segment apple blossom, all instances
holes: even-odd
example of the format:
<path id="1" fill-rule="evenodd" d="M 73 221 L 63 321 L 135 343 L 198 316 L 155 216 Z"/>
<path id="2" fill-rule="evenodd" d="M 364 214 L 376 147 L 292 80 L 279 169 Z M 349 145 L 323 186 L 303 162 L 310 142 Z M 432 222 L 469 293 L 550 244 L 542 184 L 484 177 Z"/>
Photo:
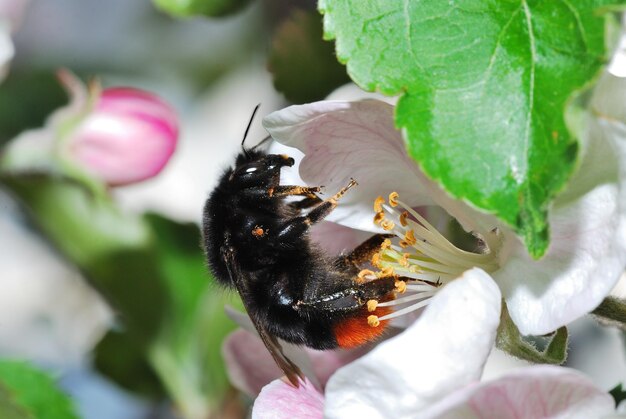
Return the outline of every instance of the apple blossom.
<path id="1" fill-rule="evenodd" d="M 123 185 L 141 181 L 154 176 L 161 171 L 174 152 L 178 136 L 178 124 L 175 112 L 169 105 L 151 93 L 131 88 L 110 88 L 102 90 L 96 84 L 92 84 L 89 90 L 69 72 L 61 71 L 58 76 L 70 95 L 70 103 L 52 114 L 43 128 L 24 132 L 10 142 L 2 157 L 0 168 L 9 171 L 53 172 L 87 181 L 102 182 L 111 186 Z"/>
<path id="2" fill-rule="evenodd" d="M 600 417 L 614 412 L 614 402 L 607 393 L 597 388 L 583 375 L 567 368 L 544 366 L 524 368 L 492 381 L 480 383 L 479 378 L 484 364 L 493 346 L 499 319 L 501 295 L 498 288 L 489 275 L 476 267 L 463 273 L 463 280 L 451 283 L 435 296 L 420 318 L 404 332 L 380 344 L 365 356 L 339 369 L 330 379 L 323 395 L 308 383 L 297 389 L 278 379 L 264 388 L 254 404 L 253 418 L 283 418 L 298 417 L 305 407 L 310 417 L 334 418 L 350 417 L 489 418 L 508 417 L 531 418 L 563 417 L 582 418 Z"/>
<path id="3" fill-rule="evenodd" d="M 599 131 L 600 127 L 591 123 L 584 136 L 581 168 L 562 195 L 555 201 L 549 218 L 552 242 L 543 260 L 533 260 L 513 232 L 490 215 L 480 213 L 463 202 L 453 199 L 426 177 L 406 153 L 401 134 L 393 125 L 393 105 L 375 100 L 351 102 L 327 101 L 289 107 L 264 118 L 264 125 L 274 139 L 283 144 L 299 149 L 304 155 L 299 167 L 301 177 L 308 184 L 325 185 L 328 190 L 334 190 L 352 176 L 361 185 L 344 198 L 328 219 L 343 225 L 363 230 L 382 232 L 372 221 L 372 204 L 378 196 L 393 193 L 392 200 L 398 200 L 398 207 L 376 202 L 377 222 L 399 236 L 400 245 L 393 244 L 383 251 L 376 262 L 382 267 L 391 267 L 401 275 L 414 277 L 424 283 L 413 298 L 421 299 L 413 309 L 428 303 L 436 291 L 472 267 L 478 267 L 489 273 L 499 286 L 507 303 L 510 315 L 522 334 L 546 334 L 593 310 L 611 290 L 623 272 L 626 260 L 623 237 L 624 205 L 620 203 L 621 181 L 618 168 L 626 163 L 611 149 L 616 146 Z M 484 243 L 480 252 L 463 252 L 447 240 L 417 209 L 434 207 L 443 208 Z M 402 215 L 405 210 L 412 216 Z"/>

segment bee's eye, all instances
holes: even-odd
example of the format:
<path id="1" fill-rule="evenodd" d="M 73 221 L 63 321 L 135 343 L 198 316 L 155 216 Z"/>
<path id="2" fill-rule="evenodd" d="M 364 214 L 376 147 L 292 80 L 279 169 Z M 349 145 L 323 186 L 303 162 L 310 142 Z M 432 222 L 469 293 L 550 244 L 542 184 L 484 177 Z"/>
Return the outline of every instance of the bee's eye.
<path id="1" fill-rule="evenodd" d="M 261 174 L 264 167 L 262 163 L 258 162 L 252 162 L 239 167 L 238 167 L 234 176 L 247 178 L 251 176 L 255 176 Z"/>

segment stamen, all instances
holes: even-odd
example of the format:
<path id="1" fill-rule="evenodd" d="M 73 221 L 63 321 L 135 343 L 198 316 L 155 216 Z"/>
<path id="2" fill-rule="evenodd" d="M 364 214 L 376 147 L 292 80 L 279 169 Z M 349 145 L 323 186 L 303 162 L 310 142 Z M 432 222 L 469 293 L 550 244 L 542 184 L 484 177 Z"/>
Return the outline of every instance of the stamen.
<path id="1" fill-rule="evenodd" d="M 415 237 L 414 232 L 414 231 L 410 229 L 405 233 L 404 240 L 407 244 L 411 246 L 415 244 L 416 244 L 417 241 Z"/>
<path id="2" fill-rule="evenodd" d="M 376 319 L 379 321 L 386 320 L 404 315 L 423 307 L 429 304 L 429 303 L 432 298 L 433 297 L 429 297 L 424 300 L 400 310 L 395 311 L 391 313 Z M 369 317 L 368 322 L 369 324 Z"/>
<path id="3" fill-rule="evenodd" d="M 397 280 L 394 285 L 395 287 L 395 291 L 399 293 L 403 293 L 406 292 L 407 286 L 406 282 L 405 281 Z"/>
<path id="4" fill-rule="evenodd" d="M 371 261 L 372 265 L 378 268 L 380 268 L 380 260 L 381 256 L 380 253 L 376 253 L 372 256 Z"/>
<path id="5" fill-rule="evenodd" d="M 376 309 L 378 305 L 378 301 L 373 299 L 371 299 L 367 301 L 367 308 L 369 312 L 374 312 Z"/>
<path id="6" fill-rule="evenodd" d="M 435 290 L 418 293 L 399 298 L 381 303 L 378 304 L 377 307 L 384 307 L 398 305 L 406 303 L 411 301 L 420 300 L 434 296 L 439 290 Z"/>
<path id="7" fill-rule="evenodd" d="M 403 211 L 400 216 L 399 219 L 400 224 L 403 226 L 407 226 L 407 218 L 409 214 L 408 211 Z"/>
<path id="8" fill-rule="evenodd" d="M 372 264 L 382 270 L 374 274 L 379 278 L 392 276 L 396 278 L 394 292 L 398 294 L 405 293 L 409 295 L 382 302 L 371 300 L 367 302 L 368 310 L 373 311 L 378 307 L 396 307 L 409 303 L 409 305 L 382 317 L 372 316 L 368 317 L 368 325 L 376 327 L 381 321 L 388 320 L 409 313 L 426 306 L 443 285 L 461 276 L 464 271 L 473 267 L 479 267 L 488 272 L 493 272 L 499 268 L 498 260 L 491 245 L 484 253 L 474 253 L 457 248 L 420 214 L 399 199 L 397 192 L 391 192 L 387 206 L 383 198 L 378 197 L 374 204 L 377 213 L 375 219 L 386 231 L 390 231 L 398 237 L 399 241 L 394 244 L 388 238 L 383 242 L 378 253 L 374 254 L 371 259 Z M 489 232 L 491 241 L 487 245 L 498 242 L 495 233 Z"/>
<path id="9" fill-rule="evenodd" d="M 372 327 L 376 327 L 380 325 L 380 322 L 378 316 L 374 315 L 369 315 L 367 319 L 368 323 L 368 325 Z"/>
<path id="10" fill-rule="evenodd" d="M 375 199 L 374 204 L 374 211 L 377 213 L 379 213 L 383 211 L 382 206 L 385 202 L 384 198 L 381 196 L 379 196 Z"/>
<path id="11" fill-rule="evenodd" d="M 388 231 L 392 230 L 395 226 L 395 223 L 392 221 L 388 219 L 384 219 L 381 223 L 381 227 L 385 230 Z"/>
<path id="12" fill-rule="evenodd" d="M 398 203 L 397 198 L 398 200 L 399 194 L 395 191 L 389 194 L 389 203 L 392 207 L 396 207 Z"/>

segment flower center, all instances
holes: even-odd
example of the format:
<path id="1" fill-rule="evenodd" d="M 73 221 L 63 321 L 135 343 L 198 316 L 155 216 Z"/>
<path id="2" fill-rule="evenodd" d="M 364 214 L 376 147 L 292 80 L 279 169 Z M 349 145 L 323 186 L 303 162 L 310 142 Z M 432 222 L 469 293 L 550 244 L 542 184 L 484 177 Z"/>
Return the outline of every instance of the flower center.
<path id="1" fill-rule="evenodd" d="M 407 281 L 406 290 L 400 290 L 397 286 L 397 293 L 405 293 L 408 295 L 381 303 L 371 302 L 367 306 L 400 306 L 412 303 L 404 308 L 395 309 L 392 313 L 381 317 L 369 316 L 368 323 L 372 326 L 376 326 L 378 321 L 387 320 L 416 310 L 425 306 L 441 287 L 460 276 L 465 271 L 477 266 L 487 272 L 495 272 L 499 267 L 497 252 L 500 242 L 497 231 L 483 233 L 473 232 L 484 243 L 480 253 L 468 252 L 457 247 L 446 238 L 421 215 L 399 199 L 397 192 L 391 192 L 388 205 L 383 198 L 378 196 L 374 204 L 375 216 L 373 221 L 387 231 L 394 234 L 399 240 L 397 245 L 388 238 L 382 245 L 380 251 L 373 256 L 371 263 L 382 271 L 377 276 L 388 276 L 390 272 L 399 277 L 399 282 Z M 369 279 L 366 273 L 365 278 Z"/>

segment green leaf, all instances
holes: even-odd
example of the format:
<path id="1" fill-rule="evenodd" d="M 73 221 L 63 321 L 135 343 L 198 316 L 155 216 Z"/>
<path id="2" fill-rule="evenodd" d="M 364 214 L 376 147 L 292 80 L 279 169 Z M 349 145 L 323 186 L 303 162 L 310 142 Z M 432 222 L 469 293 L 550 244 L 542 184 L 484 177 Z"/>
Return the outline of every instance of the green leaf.
<path id="1" fill-rule="evenodd" d="M 45 419 L 76 419 L 77 415 L 70 398 L 59 390 L 51 377 L 24 362 L 1 360 L 0 365 L 0 417 L 4 419 L 20 418 Z"/>
<path id="2" fill-rule="evenodd" d="M 300 10 L 295 10 L 292 15 L 278 27 L 273 37 L 268 64 L 274 80 L 274 85 L 277 90 L 283 93 L 288 100 L 294 103 L 304 103 L 322 99 L 336 88 L 350 81 L 344 66 L 338 63 L 335 56 L 333 44 L 322 39 L 322 19 L 317 13 Z"/>
<path id="3" fill-rule="evenodd" d="M 623 0 L 555 1 L 485 1 L 477 0 L 413 2 L 394 0 L 347 2 L 340 0 L 320 0 L 319 7 L 324 16 L 325 35 L 327 39 L 335 38 L 338 58 L 347 64 L 349 74 L 356 83 L 366 90 L 379 90 L 386 94 L 402 94 L 396 109 L 396 125 L 403 130 L 409 152 L 428 176 L 440 183 L 449 193 L 497 216 L 522 236 L 531 255 L 537 258 L 543 255 L 548 245 L 547 207 L 568 179 L 577 157 L 577 142 L 566 128 L 564 112 L 569 96 L 595 77 L 606 58 L 604 36 L 605 18 L 597 11 L 603 6 Z"/>
<path id="4" fill-rule="evenodd" d="M 510 317 L 508 310 L 504 302 L 503 303 L 500 322 L 497 333 L 496 342 L 496 347 L 518 358 L 537 363 L 544 363 L 560 365 L 564 363 L 567 359 L 568 339 L 568 332 L 566 327 L 561 327 L 550 337 L 544 350 L 539 350 L 532 341 L 534 337 L 525 337 L 520 334 L 519 330 Z"/>
<path id="5" fill-rule="evenodd" d="M 610 395 L 614 398 L 616 406 L 620 404 L 622 401 L 626 400 L 626 390 L 624 389 L 622 384 L 621 383 L 609 391 Z"/>
<path id="6" fill-rule="evenodd" d="M 214 17 L 224 16 L 238 11 L 250 2 L 250 0 L 153 0 L 154 5 L 159 9 L 167 13 L 177 17 L 205 16 Z"/>

